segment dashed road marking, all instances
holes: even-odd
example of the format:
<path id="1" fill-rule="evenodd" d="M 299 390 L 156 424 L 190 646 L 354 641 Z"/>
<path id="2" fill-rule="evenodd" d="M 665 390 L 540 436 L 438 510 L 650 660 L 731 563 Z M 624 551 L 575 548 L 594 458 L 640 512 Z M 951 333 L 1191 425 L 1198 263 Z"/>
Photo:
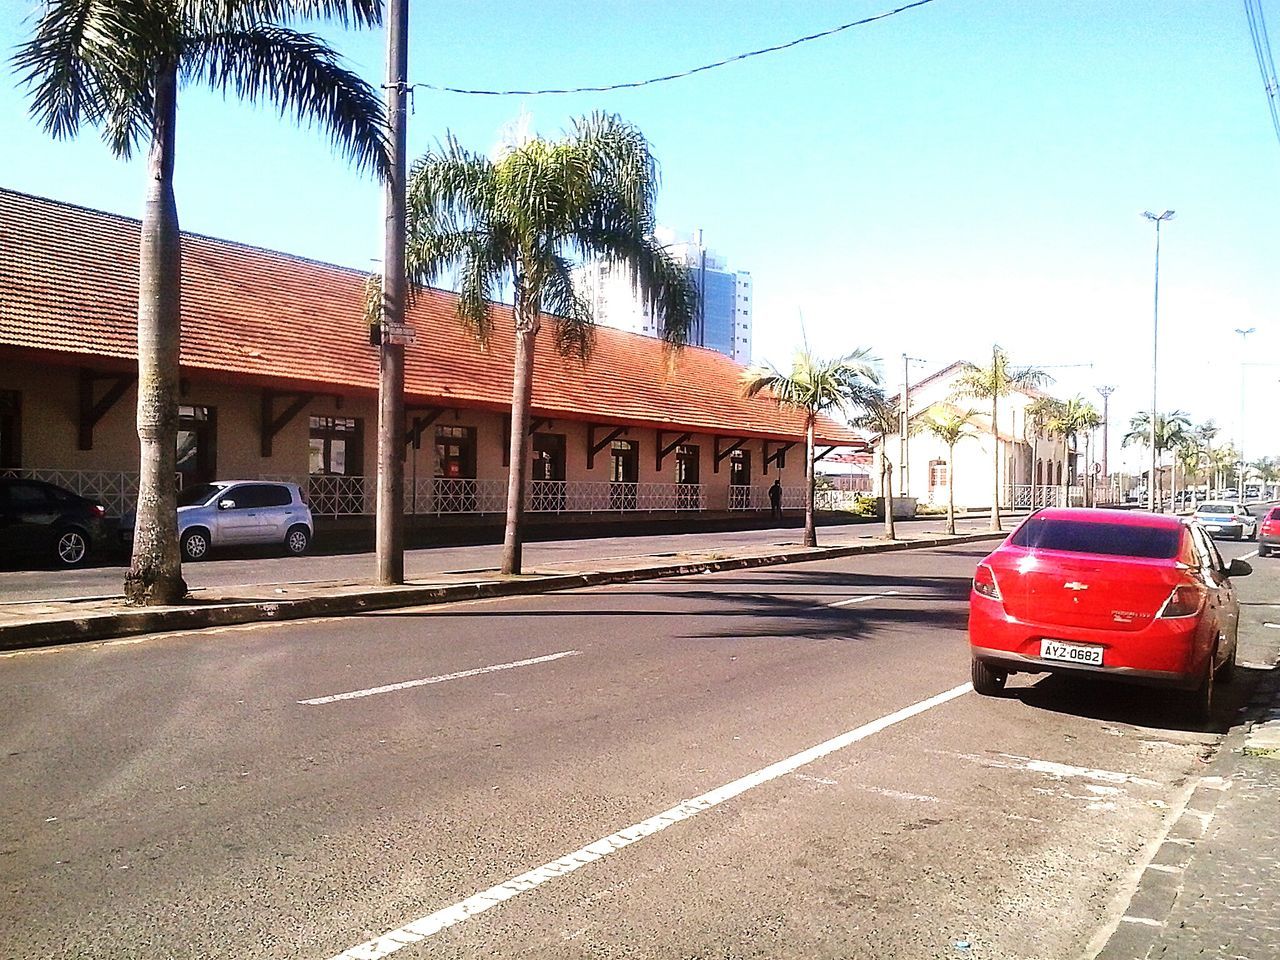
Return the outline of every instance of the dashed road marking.
<path id="1" fill-rule="evenodd" d="M 580 651 L 571 650 L 518 661 L 461 671 L 449 674 L 411 680 L 343 693 L 300 700 L 296 702 L 305 705 L 320 705 L 336 702 L 356 699 L 495 672 L 554 661 L 566 657 L 579 655 Z"/>
<path id="2" fill-rule="evenodd" d="M 885 593 L 859 596 L 827 604 L 825 606 L 836 608 L 848 606 L 885 598 L 897 595 L 898 591 L 886 591 Z"/>
<path id="3" fill-rule="evenodd" d="M 421 941 L 553 879 L 573 872 L 608 855 L 725 802 L 749 790 L 789 774 L 806 765 L 920 714 L 962 696 L 972 690 L 971 683 L 965 683 L 863 725 L 678 805 L 534 869 L 338 954 L 331 960 L 379 960 L 407 945 Z"/>
<path id="4" fill-rule="evenodd" d="M 1120 918 L 1124 922 L 1145 925 L 1155 927 L 1165 927 L 1167 922 L 1149 918 L 1125 915 Z"/>

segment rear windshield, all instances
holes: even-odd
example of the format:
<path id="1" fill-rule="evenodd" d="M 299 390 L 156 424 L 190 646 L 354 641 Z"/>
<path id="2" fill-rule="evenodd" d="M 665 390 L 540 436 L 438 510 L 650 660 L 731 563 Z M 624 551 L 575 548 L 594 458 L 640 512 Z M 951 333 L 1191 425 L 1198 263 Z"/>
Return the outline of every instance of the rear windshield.
<path id="1" fill-rule="evenodd" d="M 1280 507 L 1276 507 L 1271 510 L 1267 517 L 1268 520 L 1280 520 Z"/>
<path id="2" fill-rule="evenodd" d="M 1199 508 L 1199 513 L 1206 514 L 1231 514 L 1235 512 L 1234 507 L 1228 504 L 1205 504 Z"/>
<path id="3" fill-rule="evenodd" d="M 1182 531 L 1178 528 L 1143 526 L 1114 523 L 1031 517 L 1011 537 L 1010 542 L 1016 546 L 1072 552 L 1156 559 L 1174 558 L 1178 553 Z"/>

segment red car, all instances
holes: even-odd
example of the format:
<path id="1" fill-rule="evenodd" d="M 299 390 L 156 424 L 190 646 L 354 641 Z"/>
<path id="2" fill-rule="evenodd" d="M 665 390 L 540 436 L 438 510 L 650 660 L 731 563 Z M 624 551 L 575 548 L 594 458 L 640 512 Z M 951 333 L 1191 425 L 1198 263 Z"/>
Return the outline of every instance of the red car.
<path id="1" fill-rule="evenodd" d="M 1275 551 L 1280 550 L 1280 506 L 1271 508 L 1259 526 L 1257 537 L 1259 543 L 1258 552 L 1259 556 L 1266 557 Z"/>
<path id="2" fill-rule="evenodd" d="M 974 690 L 983 695 L 999 695 L 1010 673 L 1067 672 L 1108 676 L 1190 690 L 1197 714 L 1209 714 L 1214 678 L 1229 681 L 1235 666 L 1239 609 L 1230 578 L 1252 572 L 1242 559 L 1225 564 L 1207 534 L 1197 523 L 1151 513 L 1059 508 L 1042 510 L 1028 518 L 976 568 L 970 598 L 969 632 Z"/>

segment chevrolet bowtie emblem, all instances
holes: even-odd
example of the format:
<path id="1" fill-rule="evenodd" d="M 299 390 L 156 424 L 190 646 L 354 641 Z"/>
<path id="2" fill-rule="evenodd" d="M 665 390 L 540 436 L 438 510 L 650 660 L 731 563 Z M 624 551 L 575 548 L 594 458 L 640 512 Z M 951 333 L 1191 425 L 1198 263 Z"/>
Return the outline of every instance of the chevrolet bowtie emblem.
<path id="1" fill-rule="evenodd" d="M 1087 590 L 1089 588 L 1087 584 L 1075 581 L 1071 581 L 1063 584 L 1064 589 L 1079 591 Z"/>

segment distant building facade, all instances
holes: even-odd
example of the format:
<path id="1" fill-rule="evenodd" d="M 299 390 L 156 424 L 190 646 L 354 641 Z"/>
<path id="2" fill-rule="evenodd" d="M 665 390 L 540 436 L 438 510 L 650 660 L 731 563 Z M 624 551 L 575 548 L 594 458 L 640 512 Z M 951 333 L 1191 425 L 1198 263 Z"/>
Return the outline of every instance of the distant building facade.
<path id="1" fill-rule="evenodd" d="M 655 232 L 656 238 L 673 257 L 688 267 L 699 293 L 699 310 L 688 343 L 715 350 L 742 365 L 751 363 L 753 304 L 752 278 L 749 272 L 730 270 L 721 256 L 707 249 L 698 230 L 689 236 L 660 226 Z M 576 272 L 582 292 L 592 305 L 598 323 L 618 329 L 659 338 L 663 332 L 662 322 L 636 294 L 630 271 L 623 266 L 593 260 Z"/>

